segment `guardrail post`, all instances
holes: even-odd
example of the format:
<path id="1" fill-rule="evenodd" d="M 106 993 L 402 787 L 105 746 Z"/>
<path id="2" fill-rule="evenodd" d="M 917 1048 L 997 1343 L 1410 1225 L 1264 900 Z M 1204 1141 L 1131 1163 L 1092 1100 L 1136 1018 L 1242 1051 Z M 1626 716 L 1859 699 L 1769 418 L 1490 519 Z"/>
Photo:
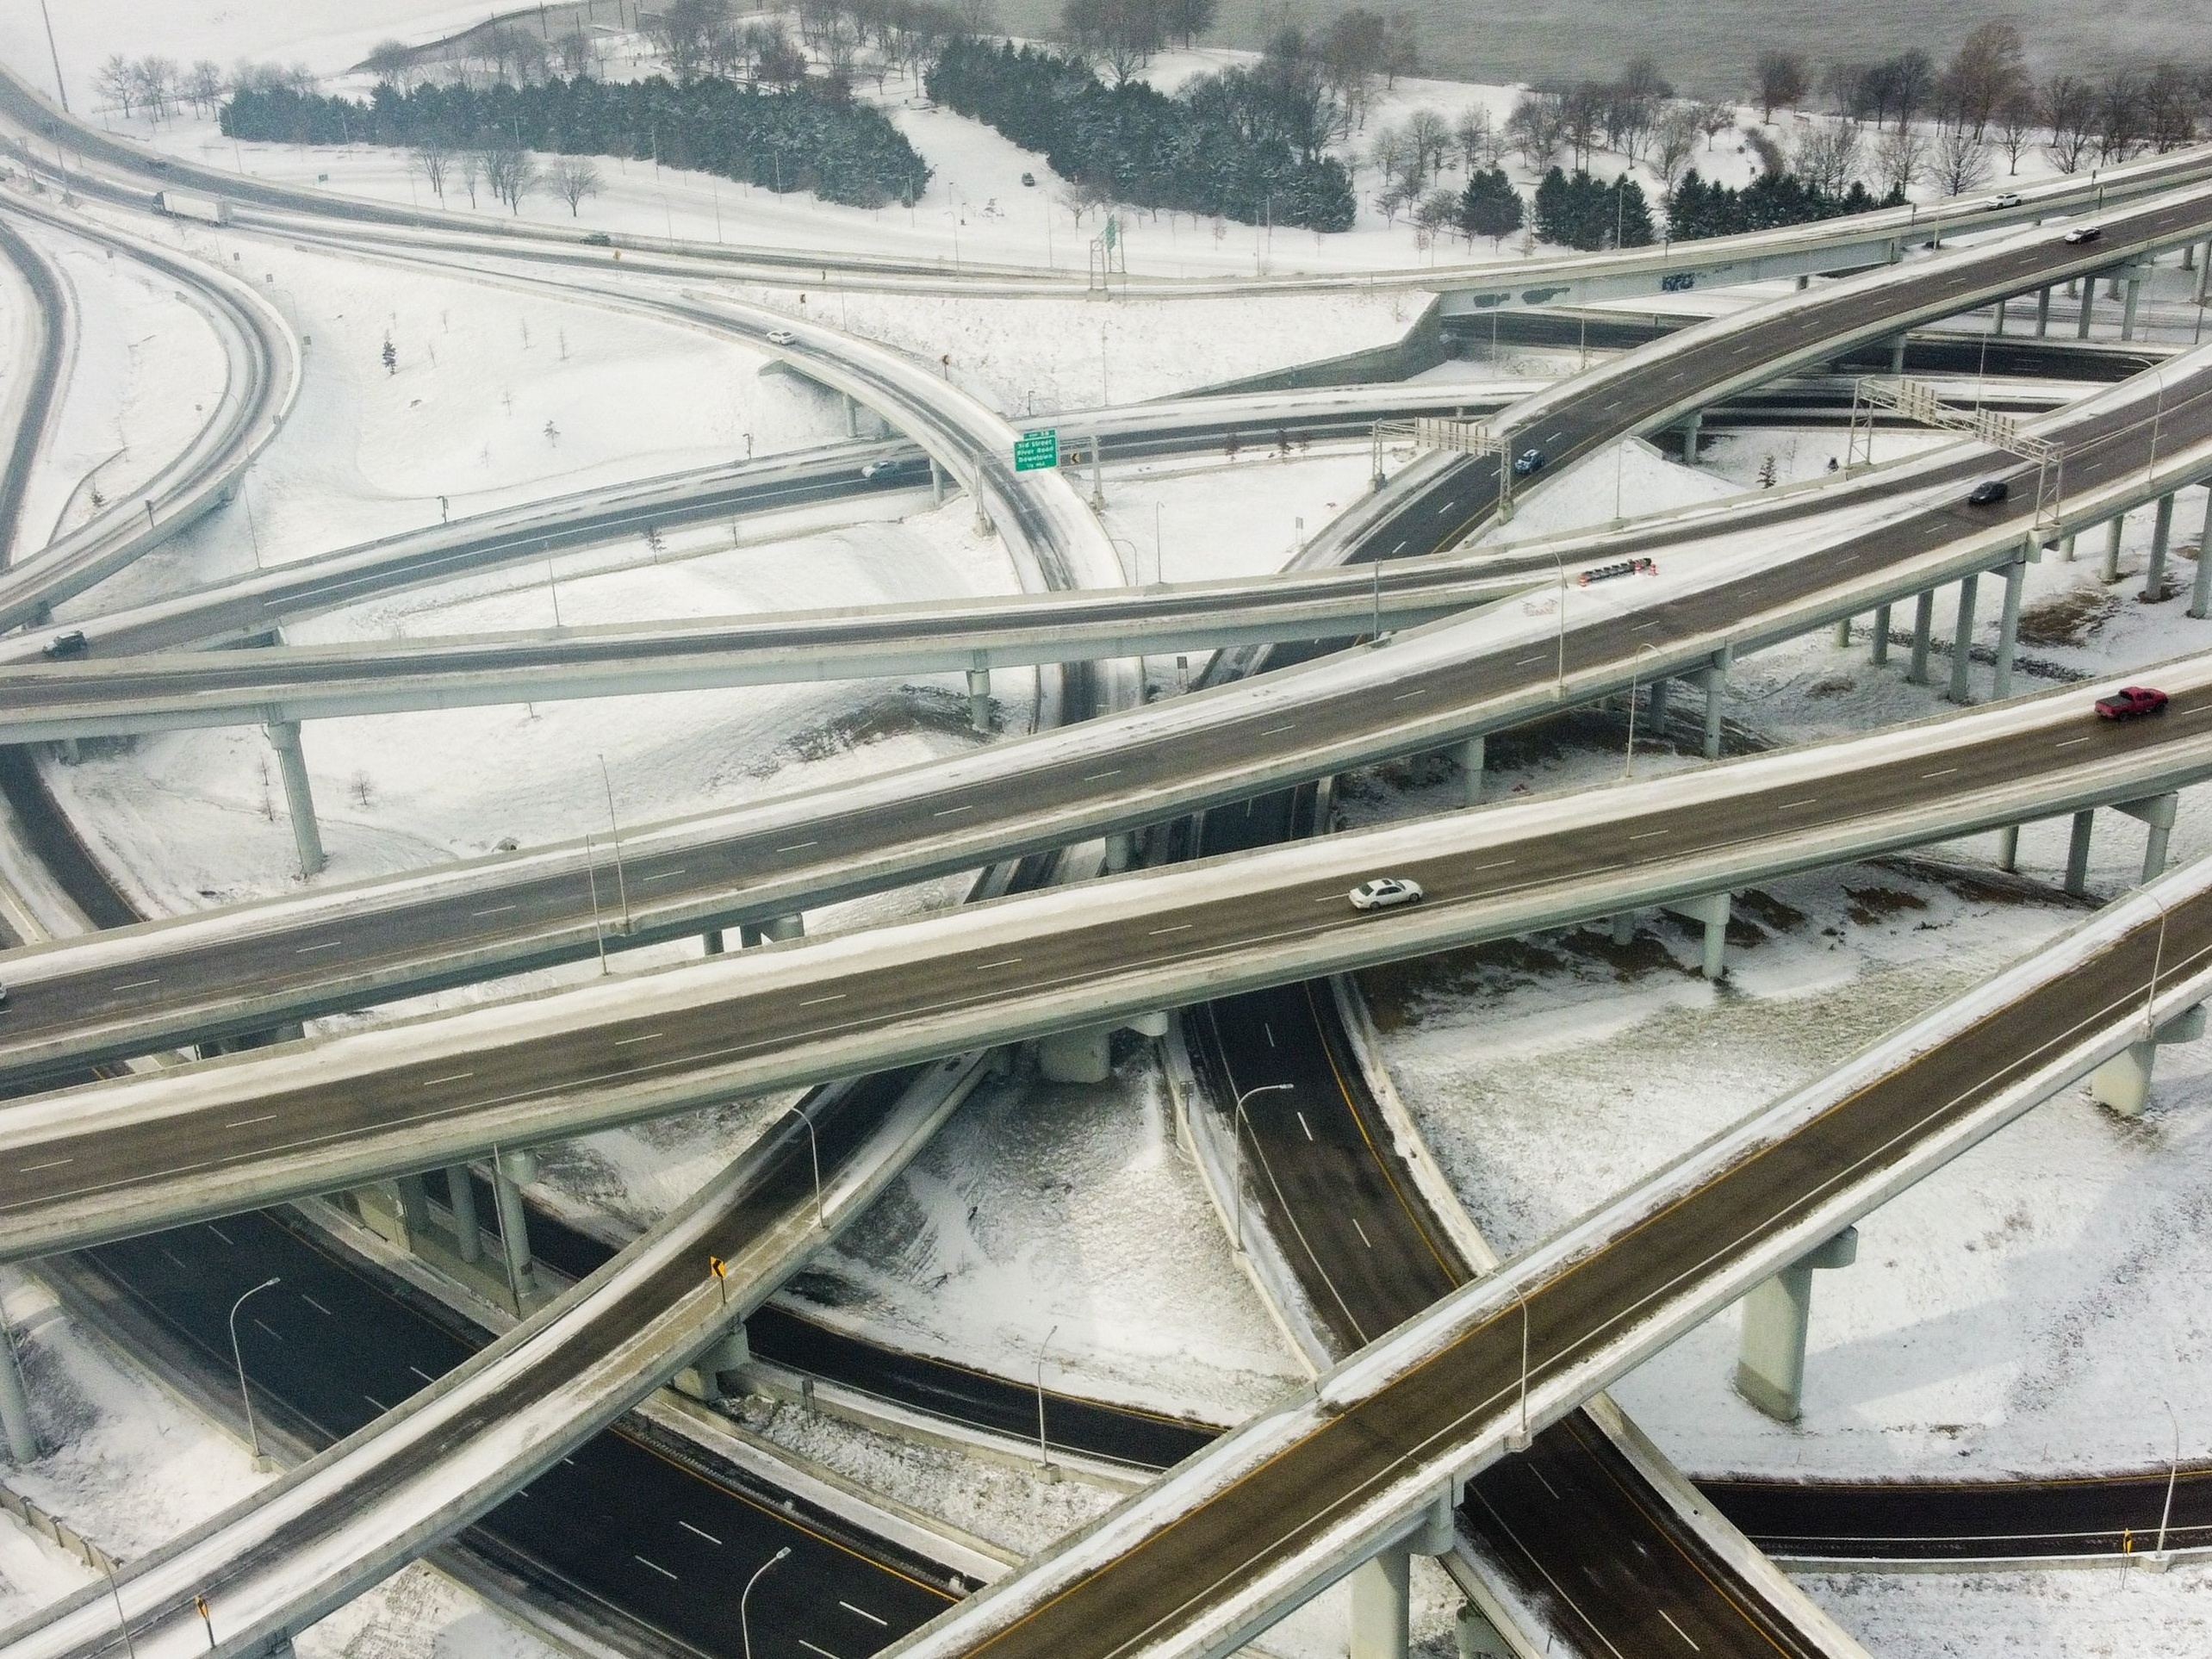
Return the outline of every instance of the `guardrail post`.
<path id="1" fill-rule="evenodd" d="M 1892 617 L 1891 605 L 1884 604 L 1875 609 L 1872 635 L 1871 662 L 1876 666 L 1886 665 L 1888 661 Z"/>
<path id="2" fill-rule="evenodd" d="M 2148 830 L 2141 879 L 2146 883 L 2164 873 L 2168 856 L 2171 832 L 2175 822 L 2178 799 L 2178 793 L 2168 793 L 2142 800 L 2116 804 L 2116 810 L 2147 824 Z"/>
<path id="3" fill-rule="evenodd" d="M 1993 699 L 2002 700 L 2010 695 L 2016 663 L 2027 558 L 2023 551 L 2004 569 L 2004 586 L 1992 689 Z"/>
<path id="4" fill-rule="evenodd" d="M 1908 683 L 1924 686 L 1929 683 L 1929 664 L 1931 648 L 1935 593 L 1931 588 L 1917 595 L 1913 641 L 1910 662 L 1905 678 Z"/>
<path id="5" fill-rule="evenodd" d="M 0 1316 L 0 1433 L 4 1433 L 10 1456 L 18 1467 L 28 1465 L 40 1457 L 40 1450 L 34 1424 L 13 1329 Z"/>
<path id="6" fill-rule="evenodd" d="M 2212 483 L 2206 486 L 2206 507 L 2198 540 L 2195 575 L 2192 582 L 2191 600 L 2187 613 L 2192 618 L 2203 619 L 2212 615 Z M 2207 264 L 2212 265 L 2212 254 L 2208 254 Z"/>
<path id="7" fill-rule="evenodd" d="M 279 718 L 268 721 L 264 728 L 277 755 L 288 813 L 290 818 L 303 876 L 311 878 L 326 868 L 326 860 L 319 830 L 298 722 Z"/>
<path id="8" fill-rule="evenodd" d="M 2122 513 L 2113 517 L 2108 526 L 2106 544 L 2100 579 L 2108 584 L 2116 583 L 2120 580 L 2119 561 L 2126 514 Z"/>
<path id="9" fill-rule="evenodd" d="M 979 733 L 988 734 L 992 729 L 991 685 L 991 672 L 987 667 L 970 668 L 966 673 L 971 726 Z"/>
<path id="10" fill-rule="evenodd" d="M 2165 599 L 2165 575 L 2175 502 L 2174 494 L 2168 493 L 2159 499 L 2155 507 L 2153 533 L 2144 587 L 2139 597 L 2145 603 L 2160 602 Z"/>
<path id="11" fill-rule="evenodd" d="M 1691 413 L 1683 424 L 1684 443 L 1683 460 L 1686 465 L 1695 467 L 1698 463 L 1698 447 L 1701 431 L 1702 410 L 1697 410 Z"/>
<path id="12" fill-rule="evenodd" d="M 1388 1549 L 1353 1571 L 1350 1659 L 1408 1659 L 1410 1643 L 1409 1551 L 1402 1545 Z"/>
<path id="13" fill-rule="evenodd" d="M 522 1199 L 520 1185 L 537 1177 L 537 1164 L 535 1155 L 525 1150 L 494 1155 L 493 1166 L 495 1204 L 510 1284 L 517 1301 L 519 1316 L 525 1311 L 524 1305 L 533 1289 L 533 1263 L 528 1235 L 526 1210 Z"/>
<path id="14" fill-rule="evenodd" d="M 2082 280 L 2080 286 L 2080 302 L 2077 329 L 2077 339 L 2087 339 L 2090 336 L 2095 294 L 2094 277 Z"/>
<path id="15" fill-rule="evenodd" d="M 1463 802 L 1467 807 L 1478 804 L 1481 797 L 1486 758 L 1486 738 L 1481 735 L 1463 741 L 1458 747 L 1457 757 L 1463 774 Z"/>
<path id="16" fill-rule="evenodd" d="M 2206 1028 L 2206 1008 L 2200 1003 L 2157 1028 L 2149 1038 L 2131 1045 L 2091 1074 L 2091 1097 L 2123 1117 L 2138 1117 L 2147 1105 L 2158 1046 L 2163 1043 L 2189 1041 L 2203 1037 Z"/>
<path id="17" fill-rule="evenodd" d="M 2048 285 L 2039 290 L 2038 296 L 2035 331 L 2036 337 L 2041 338 L 2047 335 L 2051 308 L 2052 289 Z"/>
<path id="18" fill-rule="evenodd" d="M 2072 818 L 2067 861 L 2064 879 L 2064 891 L 2069 897 L 2081 898 L 2086 895 L 2086 878 L 2094 825 L 2094 808 L 2075 812 Z"/>
<path id="19" fill-rule="evenodd" d="M 1737 1391 L 1755 1407 L 1779 1421 L 1790 1424 L 1799 1419 L 1813 1271 L 1846 1268 L 1855 1260 L 1857 1237 L 1855 1227 L 1849 1227 L 1748 1293 L 1743 1301 L 1743 1319 L 1739 1361 L 1734 1379 Z"/>
<path id="20" fill-rule="evenodd" d="M 453 1220 L 458 1253 L 463 1263 L 475 1264 L 482 1256 L 481 1229 L 471 1169 L 466 1163 L 448 1166 L 445 1172 L 450 1209 Z"/>
<path id="21" fill-rule="evenodd" d="M 1955 704 L 1965 705 L 1972 700 L 1970 692 L 1971 648 L 1979 576 L 1979 573 L 1966 576 L 1960 583 L 1953 652 L 1947 699 Z"/>

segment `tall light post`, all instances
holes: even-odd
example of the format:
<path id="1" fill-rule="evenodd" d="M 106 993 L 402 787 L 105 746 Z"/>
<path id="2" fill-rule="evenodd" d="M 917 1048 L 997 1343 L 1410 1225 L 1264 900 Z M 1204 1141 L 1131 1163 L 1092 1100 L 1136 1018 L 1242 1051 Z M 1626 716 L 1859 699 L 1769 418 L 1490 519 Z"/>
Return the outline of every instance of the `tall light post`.
<path id="1" fill-rule="evenodd" d="M 228 1323 L 252 1457 L 257 1468 L 263 1463 L 264 1455 L 258 1443 L 257 1425 L 253 1412 L 236 1321 L 239 1309 L 252 1296 L 281 1283 L 281 1277 L 271 1277 L 242 1294 L 234 1302 L 228 1315 Z"/>
<path id="2" fill-rule="evenodd" d="M 2147 485 L 2154 479 L 2157 453 L 2162 420 L 2163 396 L 2163 370 L 2153 370 L 2155 390 L 2153 418 L 2146 476 Z"/>
<path id="3" fill-rule="evenodd" d="M 1038 1438 L 1041 1469 L 1051 1471 L 1047 1430 L 1046 1400 L 1042 1384 L 1042 1376 L 1047 1351 L 1059 1327 L 1056 1322 L 1040 1346 L 1035 1373 L 1038 1420 Z"/>
<path id="4" fill-rule="evenodd" d="M 2178 1420 L 2169 1401 L 2161 1401 L 2170 1419 L 2173 1437 L 2173 1450 L 2165 1500 L 2154 1554 L 2162 1563 L 2165 1557 L 2166 1538 L 2178 1475 L 2180 1439 Z"/>
<path id="5" fill-rule="evenodd" d="M 756 1569 L 746 1583 L 740 1600 L 741 1632 L 743 1659 L 752 1659 L 749 1635 L 749 1595 L 761 1576 L 792 1554 L 791 1546 L 786 1545 L 779 1549 L 775 1554 Z"/>
<path id="6" fill-rule="evenodd" d="M 811 1116 L 797 1103 L 787 1109 L 789 1115 L 796 1115 L 807 1129 L 812 1165 L 817 1226 L 826 1231 L 826 1221 L 823 1205 L 818 1151 L 818 1138 Z"/>
<path id="7" fill-rule="evenodd" d="M 609 809 L 613 851 L 621 910 L 623 931 L 627 935 L 631 929 L 631 918 L 626 894 L 626 881 L 620 844 L 620 832 L 611 784 L 611 777 L 605 757 L 602 752 L 598 756 L 603 780 L 603 787 Z"/>
<path id="8" fill-rule="evenodd" d="M 1631 678 L 1627 695 L 1628 730 L 1624 770 L 1624 778 L 1632 775 L 1636 723 L 1637 665 L 1640 663 L 1641 655 L 1648 650 L 1656 655 L 1661 648 L 1655 643 L 1647 641 L 1639 645 L 1631 662 Z"/>
<path id="9" fill-rule="evenodd" d="M 1555 697 L 1563 701 L 1564 689 L 1564 654 L 1568 589 L 1563 561 L 1557 550 L 1550 550 L 1549 555 L 1554 561 L 1558 581 L 1558 593 L 1557 662 L 1555 686 Z"/>
<path id="10" fill-rule="evenodd" d="M 65 114 L 70 111 L 65 84 L 63 80 L 47 0 L 40 0 L 40 8 L 56 80 L 58 96 L 62 110 Z"/>
<path id="11" fill-rule="evenodd" d="M 1233 1134 L 1238 1153 L 1234 1184 L 1234 1227 L 1236 1248 L 1240 1252 L 1245 1249 L 1242 1221 L 1243 1166 L 1242 1134 L 1252 1132 L 1246 1108 L 1248 1101 L 1265 1093 L 1295 1091 L 1295 1084 L 1282 1083 L 1258 1086 L 1236 1094 L 1234 1113 L 1238 1133 Z M 1256 1148 L 1257 1141 L 1255 1132 L 1252 1137 Z"/>

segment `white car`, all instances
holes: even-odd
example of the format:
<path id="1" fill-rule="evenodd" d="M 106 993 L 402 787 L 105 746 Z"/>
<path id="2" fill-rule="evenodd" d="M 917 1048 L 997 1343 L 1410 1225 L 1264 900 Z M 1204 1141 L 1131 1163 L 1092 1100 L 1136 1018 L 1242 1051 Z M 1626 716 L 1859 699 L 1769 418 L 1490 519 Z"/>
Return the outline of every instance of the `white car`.
<path id="1" fill-rule="evenodd" d="M 1995 197 L 1990 205 L 1992 210 L 2008 209 L 2022 207 L 2023 200 L 2019 193 L 2008 191 Z"/>
<path id="2" fill-rule="evenodd" d="M 1351 890 L 1348 897 L 1353 908 L 1363 912 L 1393 908 L 1418 902 L 1423 898 L 1424 892 L 1420 885 L 1408 878 L 1381 877 L 1370 879 Z"/>
<path id="3" fill-rule="evenodd" d="M 797 336 L 788 330 L 776 329 L 768 332 L 765 337 L 767 343 L 779 347 L 788 347 L 797 344 Z"/>

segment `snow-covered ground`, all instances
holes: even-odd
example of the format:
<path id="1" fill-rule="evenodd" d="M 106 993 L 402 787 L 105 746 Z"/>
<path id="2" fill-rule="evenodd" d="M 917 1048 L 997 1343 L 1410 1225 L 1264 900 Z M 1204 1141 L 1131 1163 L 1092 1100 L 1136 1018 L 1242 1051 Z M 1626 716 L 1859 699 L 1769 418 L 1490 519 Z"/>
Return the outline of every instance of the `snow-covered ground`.
<path id="1" fill-rule="evenodd" d="M 1996 1574 L 1806 1575 L 1798 1580 L 1811 1598 L 1882 1659 L 1958 1659 L 1996 1654 L 2066 1655 L 2071 1659 L 2142 1659 L 2147 1656 L 2189 1656 L 2212 1652 L 2212 1568 L 2190 1563 L 2160 1575 L 2138 1570 L 2060 1571 Z"/>
<path id="2" fill-rule="evenodd" d="M 173 1394 L 72 1320 L 42 1283 L 12 1270 L 0 1277 L 0 1289 L 22 1361 L 45 1453 L 35 1464 L 6 1473 L 10 1486 L 121 1561 L 143 1556 L 252 1492 L 273 1476 L 255 1472 L 246 1449 L 183 1405 Z M 470 1659 L 554 1659 L 554 1650 L 503 1619 L 476 1596 L 426 1566 L 413 1565 L 296 1638 L 307 1659 L 466 1656 Z M 0 1624 L 10 1624 L 95 1581 L 90 1569 L 9 1515 L 0 1514 Z"/>

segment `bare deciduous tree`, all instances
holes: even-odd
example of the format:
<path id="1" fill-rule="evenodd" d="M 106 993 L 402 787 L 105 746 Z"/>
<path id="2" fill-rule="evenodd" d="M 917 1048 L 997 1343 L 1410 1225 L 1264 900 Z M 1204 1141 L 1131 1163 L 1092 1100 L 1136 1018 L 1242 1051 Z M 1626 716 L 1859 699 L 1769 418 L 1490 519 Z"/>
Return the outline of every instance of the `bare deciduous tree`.
<path id="1" fill-rule="evenodd" d="M 433 138 L 425 141 L 410 152 L 409 168 L 430 186 L 442 206 L 444 201 L 444 189 L 448 175 L 456 158 L 452 146 L 442 139 Z"/>
<path id="2" fill-rule="evenodd" d="M 2095 90 L 2086 82 L 2067 74 L 2054 77 L 2044 89 L 2041 104 L 2041 119 L 2052 135 L 2045 147 L 2049 158 L 2061 172 L 2071 174 L 2078 171 L 2090 146 L 2097 103 Z"/>
<path id="3" fill-rule="evenodd" d="M 1792 157 L 1792 169 L 1806 185 L 1833 196 L 1843 195 L 1861 170 L 1861 127 L 1846 121 L 1823 122 L 1801 134 Z"/>
<path id="4" fill-rule="evenodd" d="M 496 198 L 519 214 L 520 202 L 536 186 L 538 177 L 537 164 L 529 152 L 504 134 L 497 134 L 480 145 L 475 153 L 484 183 Z"/>
<path id="5" fill-rule="evenodd" d="M 1945 127 L 1936 140 L 1929 166 L 1930 175 L 1948 196 L 1957 196 L 1986 183 L 1991 171 L 1987 146 L 1965 123 Z"/>
<path id="6" fill-rule="evenodd" d="M 1670 105 L 1655 125 L 1650 152 L 1650 162 L 1666 190 L 1670 193 L 1687 166 L 1704 131 L 1700 113 L 1692 105 Z"/>
<path id="7" fill-rule="evenodd" d="M 581 200 L 599 193 L 601 179 L 597 168 L 590 160 L 576 157 L 562 157 L 555 161 L 549 171 L 548 179 L 556 195 L 570 207 L 573 218 L 578 216 Z"/>
<path id="8" fill-rule="evenodd" d="M 1776 108 L 1795 108 L 1811 89 L 1811 71 L 1806 59 L 1799 53 L 1771 49 L 1758 53 L 1755 71 L 1757 96 L 1764 121 L 1771 124 Z"/>
<path id="9" fill-rule="evenodd" d="M 1924 176 L 1929 158 L 1929 143 L 1924 135 L 1905 124 L 1895 132 L 1885 134 L 1875 151 L 1873 164 L 1878 183 L 1885 191 L 1904 192 Z"/>

